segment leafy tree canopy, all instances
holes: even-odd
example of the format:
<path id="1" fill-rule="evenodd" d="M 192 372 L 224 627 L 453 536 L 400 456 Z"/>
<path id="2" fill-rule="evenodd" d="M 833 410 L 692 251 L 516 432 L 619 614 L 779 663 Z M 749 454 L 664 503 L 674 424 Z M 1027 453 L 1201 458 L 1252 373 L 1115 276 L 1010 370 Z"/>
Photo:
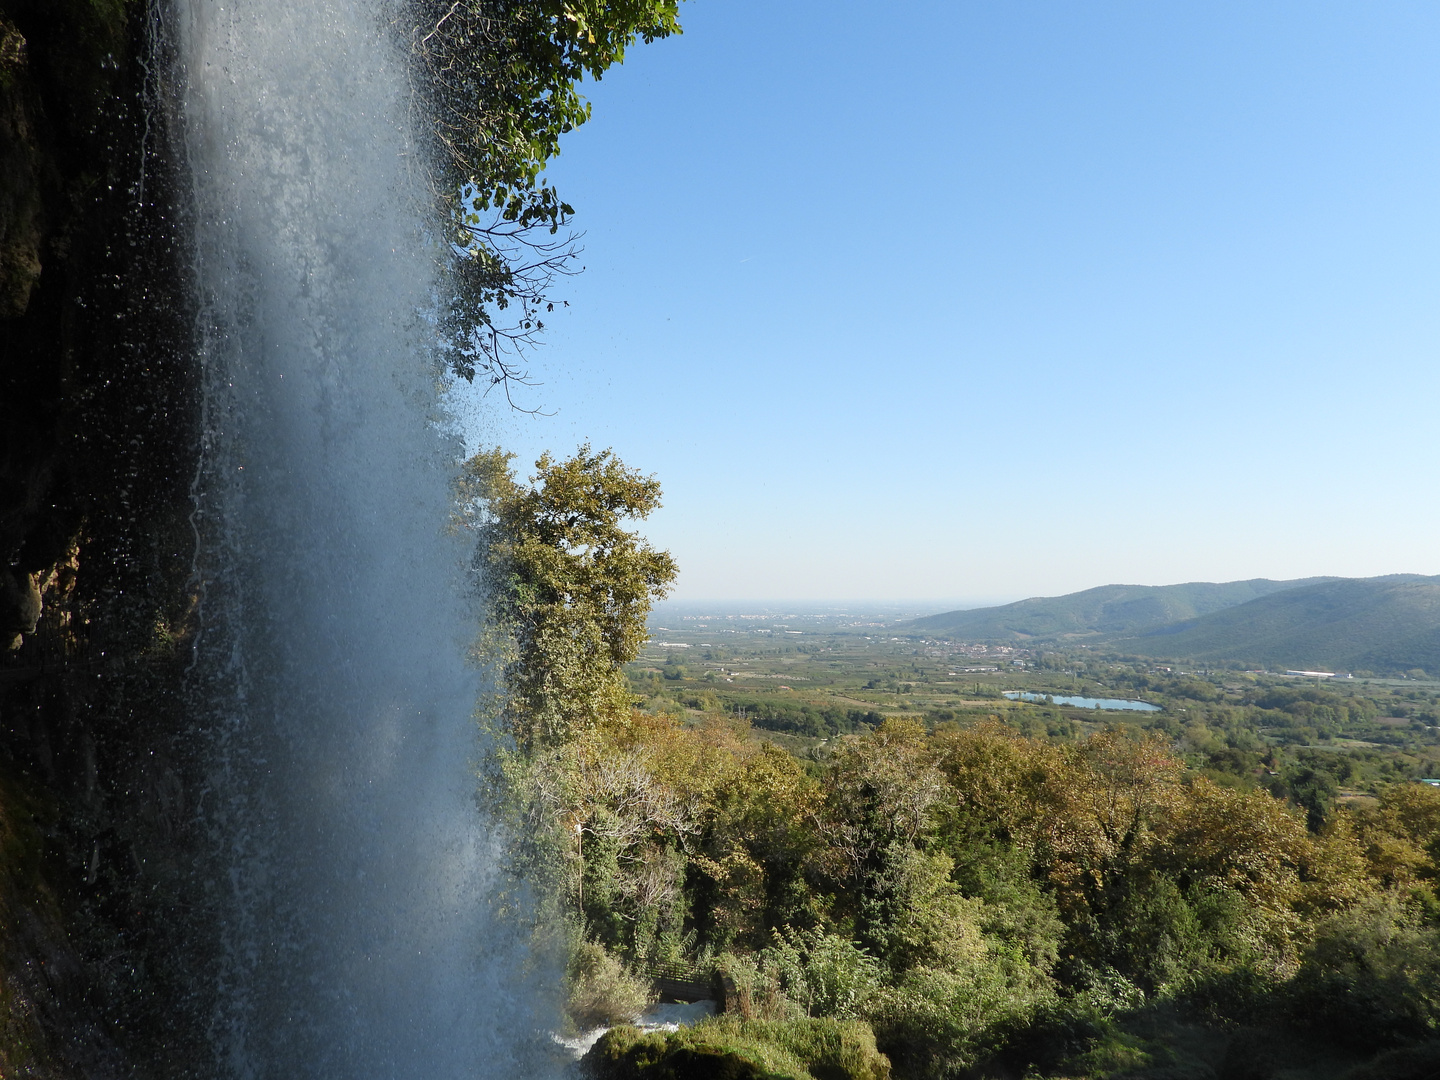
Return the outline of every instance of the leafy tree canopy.
<path id="1" fill-rule="evenodd" d="M 454 292 L 441 311 L 452 371 L 470 381 L 481 372 L 495 385 L 523 379 L 515 357 L 543 326 L 542 316 L 555 306 L 547 292 L 556 275 L 569 273 L 578 250 L 569 237 L 556 238 L 574 211 L 541 176 L 547 163 L 559 153 L 559 139 L 589 118 L 590 106 L 578 88 L 585 77 L 598 80 L 637 41 L 649 42 L 679 33 L 678 0 L 420 0 L 412 6 L 411 46 L 420 92 L 429 113 L 433 132 L 436 194 L 445 209 L 452 249 L 458 257 L 453 276 Z"/>
<path id="2" fill-rule="evenodd" d="M 494 627 L 502 637 L 504 700 L 500 710 L 503 724 L 523 751 L 564 743 L 605 720 L 628 715 L 631 703 L 621 667 L 636 657 L 647 637 L 645 622 L 652 600 L 666 595 L 677 571 L 673 559 L 624 527 L 626 519 L 646 517 L 661 504 L 659 482 L 627 467 L 611 450 L 593 451 L 587 444 L 564 461 L 543 454 L 528 482 L 519 482 L 509 464 L 514 456 L 497 448 L 479 453 L 466 463 L 460 483 L 460 517 L 478 533 L 476 562 L 489 596 Z"/>

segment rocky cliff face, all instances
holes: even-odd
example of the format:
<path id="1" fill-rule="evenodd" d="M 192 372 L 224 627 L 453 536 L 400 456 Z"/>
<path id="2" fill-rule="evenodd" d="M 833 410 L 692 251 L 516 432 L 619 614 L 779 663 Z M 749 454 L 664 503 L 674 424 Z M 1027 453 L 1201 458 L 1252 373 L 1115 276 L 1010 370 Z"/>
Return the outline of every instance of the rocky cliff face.
<path id="1" fill-rule="evenodd" d="M 184 186 L 174 154 L 163 31 L 167 8 L 160 0 L 0 0 L 0 1075 L 48 1077 L 179 1075 L 192 1033 L 173 1001 L 186 997 L 181 942 L 187 920 L 186 808 L 195 783 L 186 773 L 186 710 L 181 689 L 189 629 L 192 534 L 188 520 L 199 416 L 188 350 L 192 314 L 185 296 L 184 228 L 177 211 Z"/>

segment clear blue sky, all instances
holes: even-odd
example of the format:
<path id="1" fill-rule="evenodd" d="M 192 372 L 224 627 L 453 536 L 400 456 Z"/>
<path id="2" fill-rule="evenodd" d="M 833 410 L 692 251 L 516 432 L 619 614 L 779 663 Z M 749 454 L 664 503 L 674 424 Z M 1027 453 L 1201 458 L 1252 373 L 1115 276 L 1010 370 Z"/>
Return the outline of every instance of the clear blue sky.
<path id="1" fill-rule="evenodd" d="M 678 598 L 906 598 L 983 602 L 1112 583 L 1440 571 L 1440 364 L 1440 4 L 1007 1 L 886 5 L 810 0 L 692 0 L 682 6 L 685 36 L 633 50 L 624 67 L 589 88 L 595 119 L 570 138 L 550 174 L 580 215 L 587 271 L 561 288 L 571 302 L 533 364 L 548 420 L 489 414 L 479 432 L 528 456 L 589 440 L 663 480 L 667 503 L 645 529 L 681 563 Z"/>

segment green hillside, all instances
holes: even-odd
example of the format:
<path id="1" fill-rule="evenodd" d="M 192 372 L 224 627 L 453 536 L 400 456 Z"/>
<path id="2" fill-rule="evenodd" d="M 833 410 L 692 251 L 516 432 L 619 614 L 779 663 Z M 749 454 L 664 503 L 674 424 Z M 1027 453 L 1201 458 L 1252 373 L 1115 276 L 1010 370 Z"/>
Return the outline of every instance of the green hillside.
<path id="1" fill-rule="evenodd" d="M 902 629 L 972 641 L 1015 641 L 1142 634 L 1150 630 L 1214 613 L 1275 593 L 1335 579 L 1311 578 L 1286 581 L 1258 579 L 1225 583 L 1198 582 L 1164 586 L 1108 585 L 1058 597 L 1037 597 L 998 607 L 947 612 L 902 624 Z"/>
<path id="2" fill-rule="evenodd" d="M 1115 647 L 1144 655 L 1196 661 L 1236 661 L 1277 669 L 1288 668 L 1388 672 L 1417 669 L 1440 674 L 1440 577 L 1392 575 L 1374 578 L 1329 580 L 1265 596 L 1174 625 L 1111 640 Z"/>

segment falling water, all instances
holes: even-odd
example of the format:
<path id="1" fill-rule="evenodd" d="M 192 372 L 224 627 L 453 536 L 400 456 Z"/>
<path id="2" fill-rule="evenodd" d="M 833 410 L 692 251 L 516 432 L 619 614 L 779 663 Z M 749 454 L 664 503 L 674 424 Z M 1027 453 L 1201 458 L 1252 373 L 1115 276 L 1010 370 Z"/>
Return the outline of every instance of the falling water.
<path id="1" fill-rule="evenodd" d="M 205 398 L 203 462 L 195 483 L 202 631 L 194 680 L 205 688 L 208 776 L 200 811 L 215 852 L 209 900 L 217 930 L 210 1037 L 227 1076 L 246 1078 L 448 1078 L 534 1075 L 532 997 L 520 990 L 524 951 L 484 912 L 494 857 L 475 802 L 477 676 L 463 661 L 476 621 L 464 598 L 464 544 L 446 532 L 448 483 L 458 449 L 443 410 L 423 314 L 433 295 L 434 269 L 425 245 L 425 193 L 411 138 L 405 62 L 374 0 L 179 0 L 177 27 L 189 166 L 194 176 L 195 266 Z"/>

